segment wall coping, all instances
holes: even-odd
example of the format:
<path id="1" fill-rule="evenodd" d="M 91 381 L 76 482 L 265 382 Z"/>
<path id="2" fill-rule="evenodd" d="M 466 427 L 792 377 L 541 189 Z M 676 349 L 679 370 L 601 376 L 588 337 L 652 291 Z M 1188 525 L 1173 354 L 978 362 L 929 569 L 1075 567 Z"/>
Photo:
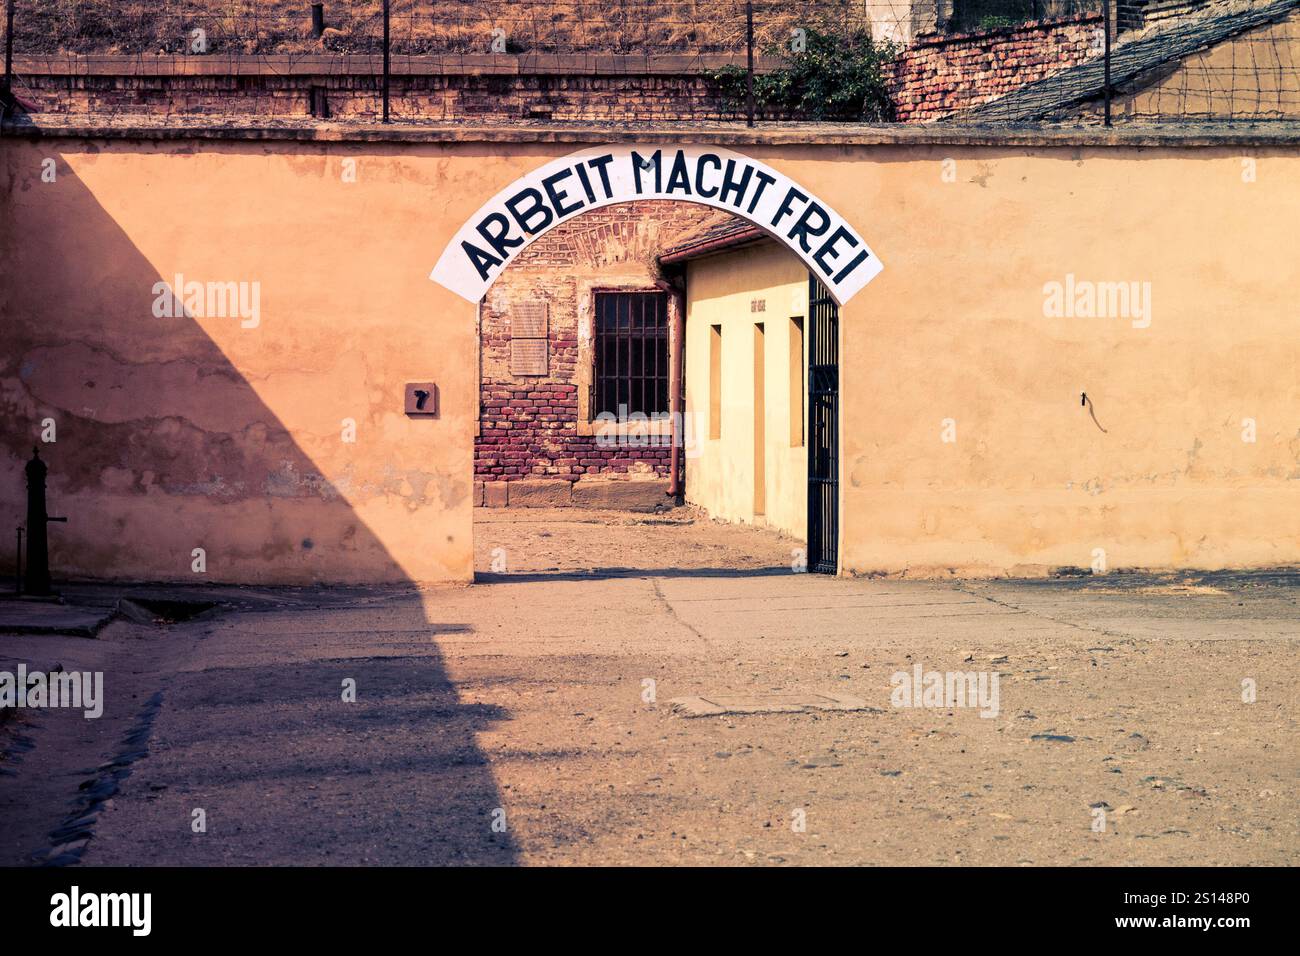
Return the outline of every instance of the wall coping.
<path id="1" fill-rule="evenodd" d="M 1300 122 L 1282 121 L 1232 125 L 1208 123 L 1151 125 L 1093 126 L 934 124 L 925 125 L 762 122 L 750 129 L 743 122 L 623 123 L 612 125 L 542 121 L 532 124 L 410 123 L 340 123 L 295 121 L 241 123 L 224 118 L 178 117 L 160 121 L 154 117 L 42 117 L 39 122 L 5 123 L 0 129 L 4 137 L 37 140 L 84 139 L 155 141 L 166 140 L 265 141 L 366 144 L 539 143 L 594 145 L 617 143 L 702 143 L 730 146 L 797 145 L 848 146 L 1155 147 L 1171 148 L 1300 146 Z"/>

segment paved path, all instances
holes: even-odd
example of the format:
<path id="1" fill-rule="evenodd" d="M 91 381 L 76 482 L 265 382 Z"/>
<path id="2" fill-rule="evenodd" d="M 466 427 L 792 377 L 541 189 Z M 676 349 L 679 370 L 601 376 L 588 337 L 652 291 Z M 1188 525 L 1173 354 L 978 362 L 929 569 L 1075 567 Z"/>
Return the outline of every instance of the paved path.
<path id="1" fill-rule="evenodd" d="M 473 587 L 424 590 L 240 591 L 237 609 L 164 628 L 118 621 L 93 640 L 29 636 L 0 638 L 0 670 L 16 659 L 105 669 L 109 703 L 100 722 L 51 711 L 18 726 L 32 745 L 0 780 L 0 862 L 21 862 L 76 811 L 79 783 L 105 779 L 100 765 L 131 749 L 122 741 L 146 720 L 147 740 L 70 853 L 82 865 L 141 863 L 1087 864 L 1300 863 L 1296 788 L 1300 588 L 1293 576 L 1123 577 L 1045 583 L 842 580 L 790 573 L 788 539 L 709 523 L 599 523 L 588 514 L 486 515 L 478 530 L 484 560 L 502 548 L 509 567 Z M 999 714 L 982 719 L 973 708 L 894 708 L 891 675 L 922 670 L 999 673 Z M 670 697 L 842 693 L 866 700 L 869 710 L 687 718 L 672 714 Z M 1258 699 L 1243 703 L 1242 680 L 1254 680 Z M 356 681 L 356 703 L 342 701 L 344 680 Z M 194 810 L 205 811 L 206 833 L 193 833 Z"/>

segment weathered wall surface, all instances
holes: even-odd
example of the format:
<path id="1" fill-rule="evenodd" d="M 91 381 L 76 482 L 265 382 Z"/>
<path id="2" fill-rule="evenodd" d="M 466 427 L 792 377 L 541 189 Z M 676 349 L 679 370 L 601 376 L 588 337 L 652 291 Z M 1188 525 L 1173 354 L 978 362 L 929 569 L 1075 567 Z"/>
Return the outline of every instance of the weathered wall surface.
<path id="1" fill-rule="evenodd" d="M 50 139 L 0 141 L 3 217 L 3 505 L 15 525 L 21 516 L 21 467 L 47 416 L 58 423 L 58 442 L 43 448 L 51 466 L 51 511 L 72 519 L 52 532 L 54 567 L 63 574 L 188 580 L 192 547 L 207 548 L 209 579 L 259 581 L 468 579 L 475 418 L 474 307 L 427 280 L 428 271 L 450 237 L 496 189 L 581 143 L 310 144 Z M 1300 560 L 1300 349 L 1293 299 L 1300 277 L 1288 233 L 1300 210 L 1300 156 L 1294 148 L 1055 147 L 1042 146 L 756 145 L 739 148 L 797 180 L 854 223 L 885 262 L 885 271 L 843 309 L 842 567 L 859 572 L 990 573 L 1092 563 L 1100 549 L 1109 568 L 1280 565 Z M 251 329 L 230 318 L 153 316 L 154 283 L 180 272 L 197 281 L 260 282 L 260 323 Z M 439 383 L 440 418 L 407 419 L 400 388 L 410 380 Z M 1138 283 L 1131 303 L 1089 313 L 1082 289 Z M 1071 289 L 1071 309 L 1044 293 L 1051 282 Z M 341 441 L 343 419 L 357 421 L 357 442 Z M 41 182 L 42 160 L 55 160 L 57 182 Z M 355 160 L 357 182 L 344 182 L 345 160 Z M 1099 426 L 1079 403 L 1087 391 Z"/>
<path id="2" fill-rule="evenodd" d="M 1042 572 L 1055 566 L 1202 567 L 1291 565 L 1300 560 L 1300 349 L 1294 298 L 1300 275 L 1287 234 L 1300 206 L 1300 157 L 1291 152 L 1206 149 L 950 150 L 928 154 L 879 150 L 850 198 L 832 171 L 792 169 L 830 201 L 850 202 L 886 270 L 843 311 L 842 564 L 849 569 L 920 574 Z M 1088 311 L 1085 291 L 1102 283 L 1136 283 L 1144 306 Z M 1050 282 L 1068 286 L 1073 275 L 1077 308 L 1056 311 L 1044 291 Z M 944 159 L 953 159 L 954 182 L 943 182 Z M 1086 391 L 1100 426 L 1081 404 Z M 950 418 L 956 441 L 943 441 Z"/>
<path id="3" fill-rule="evenodd" d="M 793 254 L 773 241 L 690 262 L 687 270 L 686 408 L 693 424 L 693 447 L 686 456 L 686 492 L 688 500 L 727 520 L 766 525 L 803 539 L 806 531 L 807 447 L 792 442 L 791 418 L 801 419 L 807 366 L 796 335 L 792 344 L 791 319 L 807 317 L 807 270 Z M 721 431 L 716 439 L 709 434 L 711 391 L 710 339 L 714 325 L 721 328 Z M 762 467 L 756 466 L 756 354 L 755 324 L 762 324 Z M 791 383 L 791 348 L 800 358 L 800 376 Z"/>
<path id="4" fill-rule="evenodd" d="M 5 262 L 0 388 L 4 420 L 0 481 L 9 528 L 22 519 L 23 465 L 47 418 L 55 423 L 58 441 L 41 447 L 50 467 L 50 511 L 70 519 L 51 528 L 51 561 L 57 575 L 194 581 L 192 549 L 206 550 L 205 580 L 259 582 L 467 580 L 471 577 L 472 434 L 476 412 L 472 310 L 426 278 L 450 222 L 472 212 L 481 176 L 505 165 L 463 149 L 419 157 L 243 144 L 165 144 L 68 140 L 28 143 L 0 142 L 1 260 Z M 158 281 L 173 283 L 178 272 L 186 281 L 245 283 L 259 295 L 256 319 L 205 315 L 206 302 L 188 316 L 154 315 Z M 403 415 L 404 383 L 436 381 L 442 402 L 437 419 Z"/>

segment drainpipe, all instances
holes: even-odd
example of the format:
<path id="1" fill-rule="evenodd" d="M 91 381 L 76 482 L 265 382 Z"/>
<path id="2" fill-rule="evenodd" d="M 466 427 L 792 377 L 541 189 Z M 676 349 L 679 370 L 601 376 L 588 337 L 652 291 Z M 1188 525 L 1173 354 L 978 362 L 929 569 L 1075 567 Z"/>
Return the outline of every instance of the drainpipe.
<path id="1" fill-rule="evenodd" d="M 0 118 L 8 119 L 13 107 L 12 82 L 12 59 L 15 0 L 8 0 L 6 7 L 6 36 L 5 43 L 3 93 L 0 97 Z"/>
<path id="2" fill-rule="evenodd" d="M 667 495 L 679 500 L 683 497 L 684 486 L 682 457 L 684 453 L 683 414 L 682 393 L 683 389 L 685 300 L 684 285 L 667 279 L 660 279 L 654 284 L 672 297 L 673 307 L 670 312 L 670 405 L 672 436 L 670 455 L 670 484 Z"/>
<path id="3" fill-rule="evenodd" d="M 476 367 L 474 404 L 475 414 L 474 436 L 476 440 L 481 436 L 483 409 L 482 389 L 483 385 L 482 325 L 483 307 L 486 296 L 482 296 L 476 304 L 475 333 L 475 363 Z"/>

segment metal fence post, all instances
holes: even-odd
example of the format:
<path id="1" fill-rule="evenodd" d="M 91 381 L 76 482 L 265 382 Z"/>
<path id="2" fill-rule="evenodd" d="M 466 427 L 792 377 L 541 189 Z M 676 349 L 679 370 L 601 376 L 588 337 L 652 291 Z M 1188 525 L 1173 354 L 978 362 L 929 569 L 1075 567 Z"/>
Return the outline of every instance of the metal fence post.
<path id="1" fill-rule="evenodd" d="M 12 99 L 12 60 L 14 21 L 14 7 L 16 0 L 7 0 L 6 9 L 6 28 L 3 101 L 0 105 L 0 113 L 7 117 L 11 107 Z"/>
<path id="2" fill-rule="evenodd" d="M 753 6 L 752 0 L 747 0 L 746 4 L 747 24 L 747 66 L 746 89 L 747 115 L 747 126 L 751 127 L 755 126 L 754 69 L 754 39 Z"/>
<path id="3" fill-rule="evenodd" d="M 1112 23 L 1111 10 L 1111 0 L 1102 0 L 1103 8 L 1104 48 L 1104 125 L 1109 128 L 1112 124 L 1112 100 L 1111 77 L 1112 55 L 1111 28 Z"/>
<path id="4" fill-rule="evenodd" d="M 34 447 L 32 459 L 25 466 L 28 493 L 26 526 L 27 534 L 27 579 L 25 583 L 25 593 L 36 596 L 48 596 L 52 593 L 48 554 L 48 538 L 47 523 L 52 522 L 67 522 L 65 517 L 50 517 L 47 512 L 46 493 L 47 466 L 39 457 L 39 449 Z"/>
<path id="5" fill-rule="evenodd" d="M 383 70 L 382 93 L 382 123 L 390 123 L 390 0 L 384 0 L 383 5 Z"/>

